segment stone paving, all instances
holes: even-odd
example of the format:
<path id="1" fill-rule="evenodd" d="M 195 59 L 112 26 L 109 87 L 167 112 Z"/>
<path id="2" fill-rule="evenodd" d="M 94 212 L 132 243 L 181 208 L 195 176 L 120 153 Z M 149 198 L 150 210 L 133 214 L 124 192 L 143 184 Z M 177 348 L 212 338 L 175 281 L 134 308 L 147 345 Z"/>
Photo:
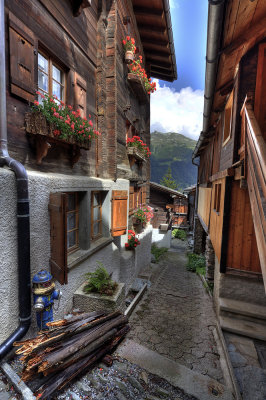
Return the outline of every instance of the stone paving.
<path id="1" fill-rule="evenodd" d="M 186 252 L 186 243 L 173 239 L 170 251 L 163 256 L 159 262 L 159 273 L 145 297 L 135 311 L 130 319 L 131 331 L 128 338 L 196 371 L 224 383 L 223 376 L 219 360 L 219 356 L 213 334 L 216 319 L 211 300 L 206 292 L 200 279 L 196 274 L 186 270 L 187 257 Z"/>
<path id="2" fill-rule="evenodd" d="M 186 244 L 177 240 L 173 240 L 173 246 L 158 264 L 154 264 L 150 287 L 147 294 L 130 318 L 131 331 L 127 337 L 144 346 L 197 372 L 215 379 L 223 384 L 223 377 L 219 361 L 219 357 L 212 331 L 215 324 L 215 317 L 211 300 L 204 289 L 201 281 L 197 275 L 187 271 L 185 267 L 187 261 L 186 254 Z M 103 364 L 96 366 L 93 370 L 81 377 L 64 391 L 55 395 L 52 399 L 63 400 L 157 400 L 161 399 L 170 400 L 201 400 L 185 393 L 177 387 L 172 386 L 169 382 L 123 358 L 116 356 L 113 366 L 108 368 Z M 20 399 L 20 395 L 18 395 L 0 372 L 0 400 L 13 400 Z"/>

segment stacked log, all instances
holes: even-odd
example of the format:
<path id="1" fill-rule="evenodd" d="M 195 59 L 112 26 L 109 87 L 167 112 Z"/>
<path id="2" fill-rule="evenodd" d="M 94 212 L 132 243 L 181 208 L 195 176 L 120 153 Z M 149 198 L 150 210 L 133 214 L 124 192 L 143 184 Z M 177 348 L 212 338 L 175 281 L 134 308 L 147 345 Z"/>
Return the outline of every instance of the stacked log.
<path id="1" fill-rule="evenodd" d="M 39 384 L 35 389 L 35 396 L 39 399 L 45 399 L 57 390 L 60 390 L 79 374 L 92 368 L 95 363 L 107 355 L 113 350 L 126 334 L 129 330 L 128 319 L 119 310 L 110 314 L 103 312 L 98 312 L 86 313 L 74 316 L 70 318 L 48 323 L 50 330 L 41 332 L 37 337 L 23 341 L 15 342 L 13 346 L 20 346 L 16 353 L 19 354 L 24 365 L 21 378 L 25 382 L 38 379 Z"/>

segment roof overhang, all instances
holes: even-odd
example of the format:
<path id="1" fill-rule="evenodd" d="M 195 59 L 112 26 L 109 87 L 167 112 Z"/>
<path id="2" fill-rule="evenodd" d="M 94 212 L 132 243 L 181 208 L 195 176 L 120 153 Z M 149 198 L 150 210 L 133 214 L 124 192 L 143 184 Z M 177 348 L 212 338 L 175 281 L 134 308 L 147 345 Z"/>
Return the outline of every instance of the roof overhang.
<path id="1" fill-rule="evenodd" d="M 147 69 L 152 77 L 172 82 L 177 79 L 177 72 L 175 54 L 170 11 L 169 0 L 132 0 L 133 7 L 145 56 Z"/>
<path id="2" fill-rule="evenodd" d="M 154 190 L 160 191 L 166 193 L 167 193 L 174 197 L 179 197 L 186 198 L 188 197 L 184 194 L 175 190 L 159 184 L 154 182 L 150 182 L 150 188 Z"/>
<path id="3" fill-rule="evenodd" d="M 207 44 L 205 84 L 204 101 L 203 128 L 192 157 L 193 159 L 199 156 L 202 151 L 207 146 L 211 136 L 215 133 L 215 128 L 219 114 L 224 108 L 228 95 L 232 90 L 237 73 L 239 63 L 243 56 L 257 43 L 266 37 L 266 4 L 264 0 L 258 0 L 254 1 L 246 0 L 222 1 L 224 0 L 212 0 L 209 5 Z M 223 21 L 220 33 L 217 20 Z M 217 33 L 213 34 L 216 28 Z M 223 4 L 225 8 L 223 11 Z"/>

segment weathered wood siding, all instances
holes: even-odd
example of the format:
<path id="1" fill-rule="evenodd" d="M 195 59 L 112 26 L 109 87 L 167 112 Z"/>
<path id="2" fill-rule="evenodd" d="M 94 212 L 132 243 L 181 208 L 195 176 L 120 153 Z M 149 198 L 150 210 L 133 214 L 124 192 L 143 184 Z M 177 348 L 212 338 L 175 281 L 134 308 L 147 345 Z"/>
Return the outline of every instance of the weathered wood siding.
<path id="1" fill-rule="evenodd" d="M 6 52 L 7 100 L 7 122 L 9 151 L 11 156 L 23 163 L 26 167 L 41 171 L 77 174 L 96 175 L 96 146 L 95 141 L 89 151 L 82 150 L 80 160 L 72 169 L 69 162 L 69 149 L 56 145 L 51 148 L 40 166 L 36 166 L 35 147 L 24 131 L 24 115 L 31 109 L 26 101 L 10 93 L 9 59 L 10 55 L 8 41 L 9 12 L 13 13 L 25 26 L 33 32 L 37 49 L 46 49 L 48 54 L 64 68 L 66 75 L 67 103 L 73 105 L 73 91 L 70 90 L 73 83 L 72 74 L 75 70 L 87 83 L 87 114 L 91 114 L 93 121 L 96 122 L 96 61 L 97 51 L 96 30 L 98 19 L 98 0 L 92 0 L 92 6 L 82 12 L 80 16 L 74 18 L 70 1 L 65 1 L 63 5 L 60 0 L 35 1 L 31 0 L 6 0 Z M 37 90 L 37 75 L 35 89 Z"/>
<path id="2" fill-rule="evenodd" d="M 223 222 L 224 208 L 225 186 L 225 179 L 221 179 L 214 182 L 212 187 L 211 200 L 210 223 L 210 229 L 209 227 L 210 234 L 210 238 L 215 251 L 215 254 L 220 262 L 221 254 L 222 236 Z M 214 202 L 215 202 L 215 184 L 221 184 L 220 203 L 220 208 L 219 212 L 216 211 Z"/>
<path id="3" fill-rule="evenodd" d="M 228 238 L 227 259 L 227 267 L 239 270 L 261 273 L 260 263 L 259 258 L 251 211 L 249 195 L 247 189 L 241 189 L 238 181 L 232 182 L 231 197 L 231 202 L 230 217 Z"/>
<path id="4" fill-rule="evenodd" d="M 211 198 L 212 188 L 208 188 L 200 186 L 198 190 L 199 190 L 198 195 L 198 214 L 201 218 L 205 224 L 208 229 L 209 227 L 210 212 L 211 204 Z"/>

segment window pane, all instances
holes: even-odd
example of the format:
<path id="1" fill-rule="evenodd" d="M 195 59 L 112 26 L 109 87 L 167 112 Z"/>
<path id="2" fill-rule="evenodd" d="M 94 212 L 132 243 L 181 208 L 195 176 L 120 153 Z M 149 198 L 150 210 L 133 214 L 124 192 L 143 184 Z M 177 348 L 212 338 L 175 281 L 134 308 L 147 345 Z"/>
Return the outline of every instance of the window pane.
<path id="1" fill-rule="evenodd" d="M 48 73 L 48 59 L 47 59 L 39 53 L 38 54 L 38 67 L 47 73 Z"/>
<path id="2" fill-rule="evenodd" d="M 97 207 L 93 209 L 93 220 L 95 221 L 99 219 L 100 219 L 100 209 Z"/>
<path id="3" fill-rule="evenodd" d="M 68 194 L 68 211 L 75 210 L 76 208 L 76 198 L 75 194 Z"/>
<path id="4" fill-rule="evenodd" d="M 53 65 L 52 68 L 52 74 L 53 79 L 57 80 L 58 82 L 63 83 L 62 81 L 62 77 L 63 75 L 62 71 L 57 68 L 57 67 Z"/>
<path id="5" fill-rule="evenodd" d="M 67 230 L 70 230 L 75 228 L 76 226 L 76 213 L 68 213 L 67 216 Z"/>
<path id="6" fill-rule="evenodd" d="M 100 204 L 100 193 L 94 193 L 93 198 L 93 205 L 95 206 Z"/>
<path id="7" fill-rule="evenodd" d="M 43 100 L 41 96 L 42 95 L 38 95 L 38 101 L 41 105 L 43 101 Z M 44 95 L 45 95 L 45 91 L 44 93 L 39 87 L 39 91 Z"/>
<path id="8" fill-rule="evenodd" d="M 76 231 L 72 231 L 72 232 L 67 233 L 67 246 L 68 248 L 72 247 L 76 245 Z"/>
<path id="9" fill-rule="evenodd" d="M 63 96 L 62 98 L 63 92 L 63 87 L 58 83 L 53 80 L 52 85 L 52 95 L 56 95 L 58 99 L 63 100 Z"/>
<path id="10" fill-rule="evenodd" d="M 99 234 L 99 223 L 98 222 L 94 222 L 93 227 L 93 236 L 95 236 Z"/>
<path id="11" fill-rule="evenodd" d="M 44 90 L 44 91 L 48 92 L 48 76 L 42 72 L 43 71 L 38 70 L 38 86 L 39 88 Z"/>

